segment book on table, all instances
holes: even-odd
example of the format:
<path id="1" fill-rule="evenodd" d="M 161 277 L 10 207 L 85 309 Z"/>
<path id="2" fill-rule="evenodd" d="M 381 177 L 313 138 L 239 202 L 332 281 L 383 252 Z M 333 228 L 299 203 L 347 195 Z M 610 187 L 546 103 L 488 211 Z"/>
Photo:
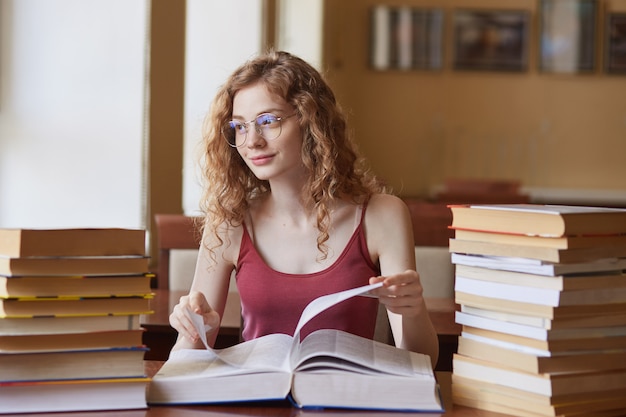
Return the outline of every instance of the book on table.
<path id="1" fill-rule="evenodd" d="M 145 377 L 143 358 L 147 350 L 142 341 L 144 331 L 140 324 L 140 314 L 151 314 L 150 299 L 152 295 L 147 257 L 145 253 L 145 230 L 111 229 L 0 229 L 0 413 L 16 413 L 126 409 L 147 408 L 145 393 L 149 379 Z"/>
<path id="2" fill-rule="evenodd" d="M 455 311 L 455 323 L 465 326 L 473 327 L 523 337 L 535 339 L 543 341 L 554 340 L 565 340 L 580 339 L 601 338 L 626 337 L 626 326 L 582 327 L 555 329 L 548 329 L 522 324 L 507 322 L 501 320 L 473 315 L 460 311 Z"/>
<path id="3" fill-rule="evenodd" d="M 589 235 L 626 234 L 626 209 L 557 205 L 519 204 L 500 204 L 486 205 L 450 205 L 453 217 L 451 227 L 455 228 L 504 233 L 514 233 L 539 236 L 559 237 L 573 235 Z"/>
<path id="4" fill-rule="evenodd" d="M 134 347 L 119 347 L 95 349 L 52 351 L 38 350 L 28 351 L 6 352 L 0 353 L 0 382 L 34 381 L 41 380 L 58 380 L 144 377 L 144 368 L 143 359 L 146 349 L 143 345 Z"/>
<path id="5" fill-rule="evenodd" d="M 0 255 L 12 258 L 32 257 L 83 256 L 103 256 L 146 255 L 145 230 L 139 229 L 107 228 L 41 229 L 5 229 L 0 229 Z"/>
<path id="6" fill-rule="evenodd" d="M 145 256 L 99 256 L 31 257 L 15 258 L 0 256 L 0 275 L 9 277 L 13 276 L 36 275 L 115 275 L 142 274 L 149 272 L 149 258 Z"/>
<path id="7" fill-rule="evenodd" d="M 82 411 L 139 409 L 146 408 L 145 393 L 150 378 L 143 377 L 130 378 L 88 379 L 31 381 L 19 382 L 0 382 L 0 413 L 44 413 Z"/>
<path id="8" fill-rule="evenodd" d="M 68 297 L 72 296 L 93 297 L 128 296 L 138 294 L 151 294 L 150 282 L 154 274 L 137 274 L 135 275 L 115 275 L 109 276 L 95 275 L 87 276 L 83 275 L 63 276 L 14 276 L 10 277 L 0 276 L 0 298 L 39 297 L 45 296 L 50 297 Z"/>
<path id="9" fill-rule="evenodd" d="M 617 258 L 626 257 L 626 245 L 613 245 L 566 249 L 536 246 L 528 246 L 468 240 L 463 240 L 456 238 L 449 239 L 449 248 L 452 252 L 478 255 L 512 257 L 519 257 L 557 263 L 578 263 L 596 260 L 606 258 Z"/>
<path id="10" fill-rule="evenodd" d="M 586 394 L 605 391 L 609 388 L 617 390 L 626 390 L 626 368 L 619 368 L 608 370 L 596 370 L 580 372 L 531 373 L 472 357 L 455 354 L 453 360 L 454 374 L 474 380 L 496 384 L 534 394 L 546 396 L 552 396 L 582 394 Z"/>
<path id="11" fill-rule="evenodd" d="M 557 307 L 566 306 L 604 305 L 608 307 L 612 304 L 624 304 L 623 308 L 626 308 L 626 286 L 622 286 L 599 288 L 589 288 L 577 290 L 563 290 L 533 287 L 514 283 L 496 282 L 466 277 L 457 273 L 455 277 L 455 291 L 503 300 Z"/>
<path id="12" fill-rule="evenodd" d="M 552 262 L 520 257 L 492 256 L 469 254 L 453 253 L 451 255 L 451 262 L 456 265 L 463 265 L 480 267 L 484 268 L 549 276 L 555 276 L 567 274 L 600 272 L 615 271 L 621 271 L 626 269 L 626 258 L 607 258 L 574 263 L 556 263 Z"/>
<path id="13" fill-rule="evenodd" d="M 565 274 L 550 276 L 521 272 L 498 270 L 458 264 L 455 267 L 455 276 L 497 283 L 505 283 L 524 286 L 531 288 L 540 288 L 553 290 L 566 291 L 601 289 L 616 288 L 614 289 L 626 288 L 626 275 L 621 271 L 613 271 L 589 273 L 583 273 Z"/>
<path id="14" fill-rule="evenodd" d="M 452 385 L 453 403 L 521 417 L 558 417 L 569 416 L 586 417 L 592 415 L 596 417 L 623 416 L 623 411 L 626 406 L 626 389 L 608 389 L 599 392 L 558 395 L 549 396 L 536 394 L 495 383 L 480 381 L 452 374 Z"/>
<path id="15" fill-rule="evenodd" d="M 297 407 L 308 408 L 375 409 L 442 412 L 437 382 L 433 372 L 430 357 L 337 330 L 321 329 L 300 340 L 300 329 L 313 317 L 325 309 L 352 296 L 358 296 L 380 285 L 375 284 L 321 297 L 311 302 L 304 310 L 293 336 L 282 334 L 271 334 L 224 349 L 192 349 L 173 351 L 163 366 L 152 379 L 148 392 L 148 403 L 157 404 L 217 403 L 290 399 Z M 196 325 L 202 327 L 201 319 Z"/>
<path id="16" fill-rule="evenodd" d="M 540 350 L 486 338 L 474 337 L 470 334 L 459 336 L 457 354 L 475 358 L 531 373 L 574 372 L 578 371 L 611 370 L 616 368 L 616 364 L 626 364 L 626 349 L 614 349 L 587 351 L 574 351 L 552 352 L 548 350 Z"/>
<path id="17" fill-rule="evenodd" d="M 150 379 L 145 376 L 143 357 L 147 349 L 141 343 L 142 330 L 125 330 L 114 332 L 108 331 L 101 334 L 94 332 L 52 335 L 58 337 L 56 341 L 44 340 L 51 335 L 33 335 L 17 336 L 8 345 L 4 343 L 9 337 L 0 336 L 0 414 L 11 413 L 29 413 L 75 411 L 143 409 L 147 407 L 146 390 Z"/>
<path id="18" fill-rule="evenodd" d="M 31 334 L 21 335 L 7 334 L 0 332 L 0 354 L 5 353 L 24 352 L 78 350 L 112 348 L 129 348 L 142 345 L 143 329 L 131 330 L 104 331 L 72 332 L 69 328 L 67 333 L 47 334 Z"/>
<path id="19" fill-rule="evenodd" d="M 453 358 L 452 392 L 454 403 L 492 411 L 527 417 L 550 416 L 568 417 L 592 415 L 600 417 L 622 415 L 626 404 L 626 282 L 624 274 L 626 267 L 626 210 L 618 209 L 563 206 L 526 205 L 468 205 L 452 207 L 454 236 L 449 242 L 452 262 L 455 266 L 455 302 L 461 306 L 455 314 L 455 321 L 462 329 L 457 351 Z"/>
<path id="20" fill-rule="evenodd" d="M 600 337 L 577 337 L 561 339 L 541 339 L 523 336 L 470 326 L 462 325 L 461 337 L 477 337 L 487 341 L 493 341 L 505 343 L 513 347 L 517 346 L 530 348 L 542 351 L 555 353 L 581 351 L 604 350 L 621 350 L 626 349 L 626 336 Z"/>
<path id="21" fill-rule="evenodd" d="M 607 327 L 616 326 L 626 326 L 626 312 L 615 314 L 605 313 L 577 316 L 552 319 L 529 315 L 530 314 L 503 312 L 491 309 L 487 309 L 464 304 L 460 306 L 460 311 L 475 316 L 496 320 L 507 323 L 521 324 L 543 329 L 561 329 Z"/>
<path id="22" fill-rule="evenodd" d="M 0 299 L 0 318 L 9 317 L 68 316 L 102 315 L 113 314 L 147 314 L 151 312 L 150 307 L 150 299 L 151 295 L 137 295 L 139 296 L 100 298 L 28 298 Z"/>
<path id="23" fill-rule="evenodd" d="M 528 302 L 521 302 L 486 296 L 457 290 L 455 293 L 455 299 L 457 304 L 464 305 L 501 312 L 519 314 L 524 314 L 532 316 L 555 320 L 559 320 L 569 318 L 573 319 L 577 317 L 619 314 L 626 314 L 626 303 L 596 304 L 592 304 L 557 306 L 553 306 Z"/>
<path id="24" fill-rule="evenodd" d="M 140 314 L 120 314 L 116 315 L 108 314 L 99 315 L 71 316 L 53 317 L 55 316 L 35 317 L 30 316 L 6 317 L 0 319 L 0 334 L 7 335 L 32 335 L 55 334 L 81 333 L 103 331 L 119 331 L 123 330 L 132 331 L 141 329 Z"/>
<path id="25" fill-rule="evenodd" d="M 622 246 L 626 245 L 626 233 L 618 234 L 592 235 L 581 235 L 554 237 L 531 235 L 516 233 L 491 232 L 454 228 L 454 237 L 459 240 L 469 240 L 473 241 L 513 245 L 538 247 L 560 249 L 575 249 L 612 246 L 613 245 Z"/>

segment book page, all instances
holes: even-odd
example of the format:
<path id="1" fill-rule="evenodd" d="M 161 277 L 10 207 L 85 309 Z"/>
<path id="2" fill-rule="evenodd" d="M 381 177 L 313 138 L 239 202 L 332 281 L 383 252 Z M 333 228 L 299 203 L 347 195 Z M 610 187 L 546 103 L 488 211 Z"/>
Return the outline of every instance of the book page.
<path id="1" fill-rule="evenodd" d="M 423 370 L 415 369 L 411 358 L 411 352 L 345 332 L 329 329 L 323 329 L 315 332 L 306 337 L 302 342 L 299 349 L 299 357 L 292 360 L 292 366 L 297 370 L 304 368 L 319 367 L 346 369 L 346 365 L 343 361 L 350 362 L 364 368 L 373 372 L 405 376 L 413 376 L 416 372 L 431 375 L 430 362 Z"/>
<path id="2" fill-rule="evenodd" d="M 159 377 L 164 377 L 184 380 L 197 378 L 200 379 L 206 376 L 216 377 L 243 374 L 249 373 L 249 370 L 228 364 L 220 359 L 212 350 L 192 349 L 181 349 L 172 351 L 169 358 L 160 369 L 158 373 Z"/>
<path id="3" fill-rule="evenodd" d="M 195 313 L 188 307 L 186 310 L 187 315 L 191 321 L 194 327 L 199 334 L 201 340 L 204 346 L 207 350 L 211 350 L 207 340 L 206 333 L 213 328 L 209 325 L 205 325 L 203 319 L 202 315 Z"/>
<path id="4" fill-rule="evenodd" d="M 167 371 L 167 376 L 172 376 L 167 365 L 168 361 L 177 364 L 171 367 L 181 376 L 188 375 L 201 376 L 206 375 L 217 376 L 261 372 L 290 372 L 289 368 L 285 366 L 285 358 L 288 354 L 291 346 L 292 337 L 285 334 L 272 334 L 222 349 L 183 349 L 172 351 L 168 360 L 164 366 Z"/>
<path id="5" fill-rule="evenodd" d="M 210 349 L 206 340 L 206 329 L 201 316 L 188 310 L 187 312 L 207 349 L 211 351 L 224 362 L 232 366 L 251 369 L 262 369 L 291 370 L 291 364 L 289 359 L 297 350 L 299 343 L 299 332 L 310 320 L 323 311 L 337 304 L 354 296 L 365 294 L 374 289 L 381 287 L 383 283 L 376 283 L 319 297 L 308 304 L 303 311 L 294 333 L 294 337 L 283 334 L 268 335 L 227 348 L 219 350 Z"/>
<path id="6" fill-rule="evenodd" d="M 382 286 L 382 282 L 374 284 L 368 285 L 323 296 L 319 297 L 308 304 L 303 311 L 299 321 L 294 332 L 294 339 L 299 339 L 300 330 L 314 317 L 325 310 L 335 305 L 352 297 L 365 294 L 372 290 Z"/>
<path id="7" fill-rule="evenodd" d="M 267 335 L 226 348 L 213 351 L 221 360 L 233 366 L 250 369 L 268 371 L 273 370 L 289 372 L 290 369 L 285 359 L 288 355 L 290 350 L 293 338 L 286 334 L 277 334 Z"/>
<path id="8" fill-rule="evenodd" d="M 365 295 L 370 291 L 383 286 L 382 282 L 359 287 L 356 288 L 322 296 L 310 302 L 304 309 L 294 332 L 292 345 L 289 357 L 284 358 L 287 362 L 287 366 L 291 366 L 288 359 L 295 357 L 300 343 L 300 331 L 307 323 L 317 315 L 331 307 L 354 296 Z"/>

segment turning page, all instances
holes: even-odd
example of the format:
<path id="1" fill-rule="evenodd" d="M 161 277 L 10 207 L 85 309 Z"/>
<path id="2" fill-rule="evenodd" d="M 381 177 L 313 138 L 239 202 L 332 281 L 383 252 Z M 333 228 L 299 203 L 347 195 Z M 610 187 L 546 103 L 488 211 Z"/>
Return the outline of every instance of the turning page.
<path id="1" fill-rule="evenodd" d="M 188 313 L 206 348 L 214 353 L 217 358 L 229 365 L 242 368 L 264 370 L 282 370 L 288 372 L 293 368 L 289 358 L 296 354 L 300 341 L 300 331 L 309 321 L 322 312 L 335 305 L 352 297 L 365 294 L 372 290 L 383 286 L 380 282 L 319 297 L 308 304 L 303 311 L 295 330 L 293 337 L 282 334 L 268 335 L 227 348 L 218 350 L 210 348 L 206 340 L 206 329 L 201 316 L 190 311 Z M 178 356 L 177 352 L 172 353 Z"/>

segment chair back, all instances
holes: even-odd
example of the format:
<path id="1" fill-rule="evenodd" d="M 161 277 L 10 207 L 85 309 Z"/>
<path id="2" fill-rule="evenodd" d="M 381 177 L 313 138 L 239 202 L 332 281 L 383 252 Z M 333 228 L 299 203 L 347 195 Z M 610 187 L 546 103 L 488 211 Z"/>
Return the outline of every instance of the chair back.
<path id="1" fill-rule="evenodd" d="M 200 247 L 201 237 L 200 225 L 201 218 L 197 217 L 188 216 L 181 214 L 155 214 L 155 220 L 157 231 L 158 258 L 157 277 L 157 288 L 162 289 L 170 289 L 170 287 L 182 287 L 178 285 L 170 284 L 170 269 L 173 256 L 173 251 L 182 250 L 188 250 L 192 252 L 191 257 L 194 261 L 185 263 L 195 266 L 195 259 L 197 259 L 197 251 Z M 187 278 L 189 283 L 193 275 L 193 268 L 190 277 Z"/>

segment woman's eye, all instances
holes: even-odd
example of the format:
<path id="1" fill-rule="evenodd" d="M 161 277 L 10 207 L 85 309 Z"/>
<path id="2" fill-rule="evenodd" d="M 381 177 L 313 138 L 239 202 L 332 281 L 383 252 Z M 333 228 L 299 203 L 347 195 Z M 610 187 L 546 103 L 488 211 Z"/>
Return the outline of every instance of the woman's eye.
<path id="1" fill-rule="evenodd" d="M 238 133 L 245 133 L 246 129 L 245 125 L 244 125 L 240 123 L 233 123 L 232 126 L 233 130 L 234 130 Z"/>
<path id="2" fill-rule="evenodd" d="M 278 123 L 278 117 L 274 115 L 270 114 L 262 114 L 264 115 L 260 115 L 257 119 L 257 125 L 262 126 L 270 126 L 274 124 Z"/>

